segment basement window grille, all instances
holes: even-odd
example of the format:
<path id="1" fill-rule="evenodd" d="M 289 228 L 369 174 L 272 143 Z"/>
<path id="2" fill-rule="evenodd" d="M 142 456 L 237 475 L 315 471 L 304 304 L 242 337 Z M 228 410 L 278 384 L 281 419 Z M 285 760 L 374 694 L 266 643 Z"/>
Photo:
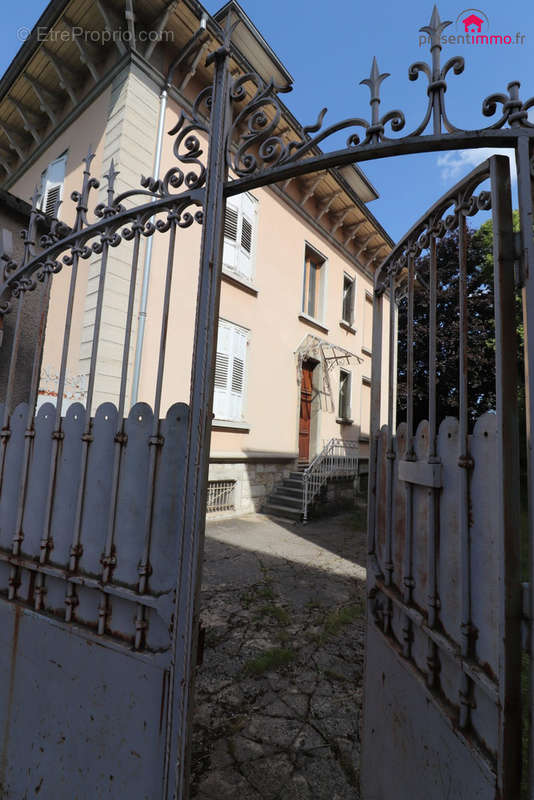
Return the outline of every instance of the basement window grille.
<path id="1" fill-rule="evenodd" d="M 212 481 L 208 482 L 207 512 L 210 513 L 235 510 L 235 504 L 234 493 L 236 482 L 235 480 L 221 480 L 217 481 Z"/>

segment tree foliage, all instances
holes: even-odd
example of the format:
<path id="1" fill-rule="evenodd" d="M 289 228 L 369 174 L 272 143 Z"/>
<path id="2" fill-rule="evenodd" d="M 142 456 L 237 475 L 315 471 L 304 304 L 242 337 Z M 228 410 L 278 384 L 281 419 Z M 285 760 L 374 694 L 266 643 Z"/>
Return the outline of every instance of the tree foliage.
<path id="1" fill-rule="evenodd" d="M 467 229 L 466 240 L 468 313 L 467 357 L 468 361 L 468 394 L 469 414 L 471 425 L 483 412 L 495 408 L 495 339 L 493 273 L 493 223 L 489 219 L 477 230 Z M 438 287 L 437 310 L 436 362 L 438 409 L 438 421 L 447 416 L 459 416 L 459 231 L 455 230 L 447 234 L 437 242 L 437 265 Z M 430 260 L 428 253 L 423 253 L 415 262 L 414 326 L 414 426 L 422 419 L 428 419 L 428 373 L 429 300 L 428 292 Z M 407 343 L 407 297 L 399 302 L 398 369 L 398 421 L 406 418 L 407 393 L 406 387 Z M 517 313 L 518 346 L 516 356 L 520 362 L 520 374 L 522 374 L 522 326 L 520 300 L 518 296 L 516 305 Z M 518 214 L 514 211 L 514 226 L 518 227 Z"/>

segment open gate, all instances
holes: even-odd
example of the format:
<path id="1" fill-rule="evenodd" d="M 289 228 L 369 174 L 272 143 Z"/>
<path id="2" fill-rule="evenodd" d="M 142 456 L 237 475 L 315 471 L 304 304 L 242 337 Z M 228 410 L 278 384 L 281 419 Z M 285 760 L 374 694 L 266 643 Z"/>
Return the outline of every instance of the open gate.
<path id="1" fill-rule="evenodd" d="M 0 434 L 0 662 L 4 676 L 0 697 L 0 783 L 6 800 L 29 797 L 123 797 L 183 800 L 188 797 L 188 754 L 208 468 L 225 198 L 316 171 L 395 155 L 483 147 L 513 147 L 517 158 L 520 224 L 519 271 L 524 290 L 527 437 L 530 457 L 530 422 L 534 414 L 532 376 L 534 337 L 527 334 L 534 307 L 534 253 L 531 166 L 534 126 L 527 117 L 534 100 L 521 101 L 518 81 L 483 101 L 482 112 L 491 117 L 501 105 L 501 117 L 485 129 L 463 130 L 450 122 L 444 105 L 448 74 L 464 71 L 460 56 L 440 64 L 442 32 L 446 27 L 435 7 L 429 24 L 422 29 L 430 38 L 431 64 L 419 61 L 409 67 L 409 80 L 426 79 L 426 111 L 411 133 L 395 137 L 407 124 L 402 110 L 380 113 L 380 88 L 384 79 L 375 60 L 365 84 L 370 90 L 370 119 L 354 116 L 323 129 L 324 111 L 289 142 L 277 88 L 252 72 L 234 78 L 230 73 L 231 26 L 208 59 L 214 68 L 213 85 L 204 89 L 172 133 L 177 164 L 164 176 L 143 180 L 144 189 L 116 197 L 112 165 L 93 223 L 88 221 L 89 193 L 98 187 L 87 157 L 74 230 L 67 230 L 56 221 L 36 252 L 37 198 L 31 217 L 21 264 L 5 263 L 0 279 L 0 316 L 12 311 L 14 322 L 8 382 Z M 518 475 L 513 264 L 516 256 L 511 223 L 510 180 L 507 159 L 493 157 L 445 196 L 412 230 L 378 272 L 375 297 L 369 587 L 370 591 L 363 782 L 363 800 L 516 798 L 519 772 L 519 589 L 517 555 Z M 63 395 L 74 289 L 79 259 L 99 258 L 99 283 L 86 403 L 66 410 L 47 404 L 34 414 L 43 336 L 37 346 L 28 405 L 11 408 L 25 294 L 66 267 L 71 271 L 58 397 Z M 467 369 L 469 304 L 464 244 L 467 216 L 491 205 L 494 223 L 496 406 L 475 422 L 470 416 Z M 125 397 L 135 281 L 141 243 L 147 236 L 169 237 L 154 408 L 139 403 L 126 415 Z M 189 406 L 160 407 L 176 236 L 197 221 L 203 225 Z M 115 246 L 130 247 L 130 290 L 119 403 L 93 408 L 94 379 L 108 253 Z M 441 420 L 437 415 L 436 350 L 438 338 L 436 245 L 448 227 L 459 232 L 459 324 L 458 418 Z M 408 401 L 406 422 L 395 426 L 395 300 L 399 282 L 407 282 L 407 401 L 413 394 L 414 288 L 425 280 L 416 268 L 425 252 L 429 266 L 426 302 L 429 310 L 428 419 L 417 424 Z M 388 304 L 390 322 L 387 426 L 380 431 L 381 319 Z M 318 147 L 342 130 L 349 135 L 344 149 L 324 154 Z M 209 135 L 208 157 L 204 162 L 197 131 Z M 534 469 L 529 465 L 529 498 L 534 498 Z M 529 540 L 534 542 L 534 517 L 530 503 Z M 476 189 L 489 178 L 490 191 Z"/>
<path id="2" fill-rule="evenodd" d="M 380 358 L 375 358 L 372 413 L 374 437 L 370 474 L 367 659 L 365 693 L 365 732 L 362 759 L 362 787 L 365 800 L 405 799 L 415 797 L 463 800 L 518 797 L 521 771 L 520 658 L 521 586 L 519 568 L 519 447 L 518 442 L 514 248 L 509 163 L 504 156 L 493 156 L 445 195 L 406 235 L 376 273 L 373 353 L 381 354 L 383 306 L 389 306 L 390 328 L 387 424 L 380 428 L 381 374 Z M 495 326 L 495 406 L 475 418 L 468 369 L 474 357 L 472 335 L 476 324 L 470 315 L 473 299 L 468 289 L 467 217 L 492 207 L 494 280 L 492 288 Z M 458 327 L 440 317 L 440 293 L 450 290 L 451 274 L 440 269 L 439 247 L 454 231 L 458 269 L 454 277 Z M 458 353 L 457 385 L 444 384 L 439 375 L 445 346 Z M 407 334 L 404 364 L 397 360 L 396 317 L 405 313 Z M 405 419 L 397 426 L 395 422 L 400 391 L 396 370 L 402 373 Z M 458 416 L 442 416 L 439 392 L 448 392 Z M 414 419 L 416 393 L 418 410 L 424 401 L 426 419 Z M 417 326 L 425 325 L 425 342 L 413 334 Z M 400 286 L 404 302 L 398 307 Z M 480 188 L 489 179 L 490 189 Z"/>

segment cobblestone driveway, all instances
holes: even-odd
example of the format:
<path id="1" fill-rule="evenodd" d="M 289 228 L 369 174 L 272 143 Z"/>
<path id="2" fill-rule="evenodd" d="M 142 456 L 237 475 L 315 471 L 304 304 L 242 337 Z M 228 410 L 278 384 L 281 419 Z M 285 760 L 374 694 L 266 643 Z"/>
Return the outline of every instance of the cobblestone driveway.
<path id="1" fill-rule="evenodd" d="M 202 597 L 203 621 L 206 631 L 204 662 L 198 674 L 194 738 L 192 797 L 201 800 L 350 800 L 358 799 L 359 733 L 363 665 L 366 537 L 363 513 L 351 512 L 304 526 L 286 524 L 258 515 L 210 523 L 207 528 L 206 549 Z"/>

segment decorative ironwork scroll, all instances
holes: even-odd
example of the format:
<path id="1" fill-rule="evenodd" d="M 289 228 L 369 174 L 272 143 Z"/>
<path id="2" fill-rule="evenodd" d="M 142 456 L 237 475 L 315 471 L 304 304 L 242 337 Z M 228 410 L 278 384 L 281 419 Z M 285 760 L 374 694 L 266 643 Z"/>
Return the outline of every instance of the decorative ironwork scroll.
<path id="1" fill-rule="evenodd" d="M 482 114 L 488 117 L 495 115 L 498 106 L 502 106 L 502 113 L 499 119 L 490 126 L 472 131 L 460 128 L 450 120 L 446 108 L 447 77 L 451 72 L 458 76 L 464 71 L 465 62 L 461 56 L 454 56 L 441 65 L 441 35 L 451 21 L 442 21 L 435 5 L 429 24 L 419 29 L 429 35 L 431 62 L 417 61 L 410 65 L 408 71 L 409 80 L 416 81 L 423 74 L 427 80 L 427 106 L 421 122 L 410 132 L 398 138 L 387 133 L 388 125 L 394 135 L 405 130 L 406 120 L 403 111 L 398 109 L 380 113 L 380 89 L 389 73 L 381 73 L 376 58 L 373 58 L 370 75 L 360 82 L 369 88 L 371 113 L 370 118 L 353 116 L 326 127 L 322 124 L 328 109 L 321 110 L 315 123 L 301 128 L 298 139 L 286 140 L 279 127 L 284 113 L 278 95 L 291 89 L 266 82 L 254 71 L 236 78 L 230 88 L 230 101 L 235 110 L 234 119 L 227 136 L 226 147 L 228 165 L 238 178 L 249 178 L 267 174 L 274 168 L 299 164 L 320 152 L 318 146 L 340 131 L 347 131 L 346 148 L 355 155 L 359 149 L 386 144 L 402 144 L 423 136 L 445 138 L 449 135 L 476 135 L 479 139 L 487 133 L 507 128 L 529 130 L 534 136 L 534 125 L 528 120 L 528 110 L 534 106 L 534 96 L 523 103 L 519 96 L 520 81 L 513 81 L 508 84 L 506 93 L 493 93 L 482 101 Z M 252 87 L 252 98 L 246 87 Z M 436 149 L 435 145 L 427 149 Z"/>

